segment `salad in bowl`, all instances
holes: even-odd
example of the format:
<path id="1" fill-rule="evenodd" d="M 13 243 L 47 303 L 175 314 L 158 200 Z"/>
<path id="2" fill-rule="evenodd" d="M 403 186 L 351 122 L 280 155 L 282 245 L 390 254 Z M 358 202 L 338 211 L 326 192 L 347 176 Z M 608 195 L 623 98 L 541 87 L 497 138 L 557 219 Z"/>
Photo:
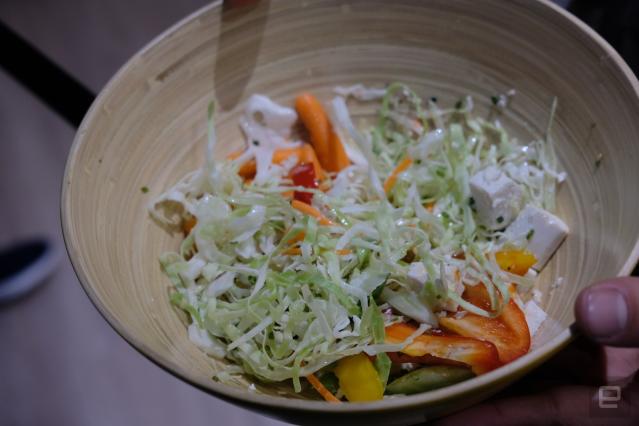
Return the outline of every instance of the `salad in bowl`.
<path id="1" fill-rule="evenodd" d="M 545 315 L 536 298 L 535 279 L 569 232 L 565 223 L 554 214 L 557 188 L 567 176 L 559 170 L 550 135 L 554 104 L 545 138 L 523 144 L 508 135 L 498 119 L 515 92 L 493 97 L 490 115 L 478 116 L 470 96 L 446 107 L 435 98 L 423 99 L 405 85 L 396 82 L 382 89 L 359 85 L 335 88 L 335 98 L 323 102 L 310 93 L 299 94 L 292 105 L 281 105 L 258 93 L 249 97 L 239 124 L 245 137 L 245 148 L 220 161 L 213 156 L 217 144 L 214 105 L 209 108 L 209 138 L 205 163 L 151 202 L 149 210 L 154 220 L 171 231 L 183 232 L 182 244 L 160 258 L 161 267 L 172 283 L 170 301 L 187 314 L 189 339 L 210 356 L 231 361 L 231 365 L 214 377 L 223 383 L 240 374 L 261 382 L 289 382 L 297 393 L 308 387 L 330 403 L 361 402 L 433 390 L 489 372 L 526 354 Z M 351 102 L 374 104 L 377 112 L 372 124 L 355 125 L 348 107 Z"/>

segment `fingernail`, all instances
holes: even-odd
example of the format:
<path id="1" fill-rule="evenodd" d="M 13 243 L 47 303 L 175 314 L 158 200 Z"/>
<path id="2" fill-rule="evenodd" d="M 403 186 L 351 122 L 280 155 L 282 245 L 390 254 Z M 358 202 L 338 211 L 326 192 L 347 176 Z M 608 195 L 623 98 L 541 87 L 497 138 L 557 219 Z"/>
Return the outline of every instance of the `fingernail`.
<path id="1" fill-rule="evenodd" d="M 625 296 L 620 292 L 613 288 L 603 288 L 599 289 L 593 289 L 587 296 L 587 308 L 588 314 L 586 320 L 587 328 L 594 337 L 605 339 L 622 333 L 626 328 L 628 317 L 628 308 Z"/>

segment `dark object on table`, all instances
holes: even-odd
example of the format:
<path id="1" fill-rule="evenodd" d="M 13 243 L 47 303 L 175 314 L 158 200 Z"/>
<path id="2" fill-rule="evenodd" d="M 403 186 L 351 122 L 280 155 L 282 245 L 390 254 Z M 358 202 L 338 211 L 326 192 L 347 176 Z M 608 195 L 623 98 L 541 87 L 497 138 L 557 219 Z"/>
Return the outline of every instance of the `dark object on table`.
<path id="1" fill-rule="evenodd" d="M 78 126 L 96 96 L 75 78 L 52 61 L 10 28 L 0 21 L 0 40 L 2 40 L 2 56 L 0 56 L 0 68 L 2 68 L 55 111 L 74 127 Z"/>
<path id="2" fill-rule="evenodd" d="M 33 239 L 10 246 L 0 250 L 0 303 L 14 300 L 27 293 L 44 282 L 49 275 L 53 272 L 59 261 L 59 257 L 52 244 L 45 239 Z"/>

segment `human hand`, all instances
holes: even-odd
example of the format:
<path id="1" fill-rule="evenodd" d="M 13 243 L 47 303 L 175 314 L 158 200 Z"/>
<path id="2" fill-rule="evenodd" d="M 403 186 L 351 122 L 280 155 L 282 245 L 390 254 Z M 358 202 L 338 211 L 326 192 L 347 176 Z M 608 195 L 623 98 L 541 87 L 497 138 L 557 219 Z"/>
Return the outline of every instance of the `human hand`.
<path id="1" fill-rule="evenodd" d="M 583 335 L 567 348 L 530 375 L 492 399 L 462 412 L 440 420 L 437 424 L 446 425 L 543 425 L 547 424 L 588 425 L 639 424 L 639 383 L 635 378 L 639 365 L 639 278 L 625 277 L 609 280 L 595 284 L 581 292 L 575 305 L 576 323 Z M 599 408 L 596 399 L 601 385 L 619 385 L 623 391 L 617 408 Z"/>

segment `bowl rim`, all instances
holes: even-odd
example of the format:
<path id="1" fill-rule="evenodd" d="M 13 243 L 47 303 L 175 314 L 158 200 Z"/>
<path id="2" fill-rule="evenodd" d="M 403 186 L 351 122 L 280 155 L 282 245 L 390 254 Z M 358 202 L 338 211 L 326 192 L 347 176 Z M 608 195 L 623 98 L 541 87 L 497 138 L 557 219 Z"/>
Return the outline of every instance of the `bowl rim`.
<path id="1" fill-rule="evenodd" d="M 83 267 L 83 256 L 72 243 L 75 234 L 71 220 L 69 188 L 80 146 L 85 142 L 86 131 L 98 117 L 106 92 L 118 83 L 139 58 L 188 24 L 194 22 L 202 15 L 222 6 L 223 0 L 217 0 L 186 16 L 155 37 L 126 61 L 110 79 L 97 96 L 80 124 L 67 158 L 62 182 L 60 215 L 64 242 L 72 267 L 87 297 L 112 329 L 140 354 L 171 375 L 205 392 L 227 401 L 266 412 L 283 410 L 301 413 L 343 413 L 354 414 L 399 411 L 441 403 L 479 392 L 500 383 L 506 385 L 513 376 L 518 377 L 547 360 L 568 345 L 579 334 L 574 323 L 545 344 L 510 363 L 488 373 L 448 387 L 419 394 L 385 399 L 375 402 L 351 404 L 329 404 L 320 400 L 305 400 L 260 394 L 220 383 L 208 378 L 194 376 L 178 365 L 174 365 L 128 332 L 126 328 L 100 301 L 93 289 Z M 616 72 L 624 77 L 639 100 L 639 81 L 626 63 L 609 43 L 586 24 L 570 13 L 548 0 L 516 0 L 520 8 L 524 2 L 526 7 L 538 7 L 552 13 L 573 31 L 580 32 L 594 42 L 610 58 Z M 617 275 L 628 276 L 639 259 L 639 237 Z"/>

